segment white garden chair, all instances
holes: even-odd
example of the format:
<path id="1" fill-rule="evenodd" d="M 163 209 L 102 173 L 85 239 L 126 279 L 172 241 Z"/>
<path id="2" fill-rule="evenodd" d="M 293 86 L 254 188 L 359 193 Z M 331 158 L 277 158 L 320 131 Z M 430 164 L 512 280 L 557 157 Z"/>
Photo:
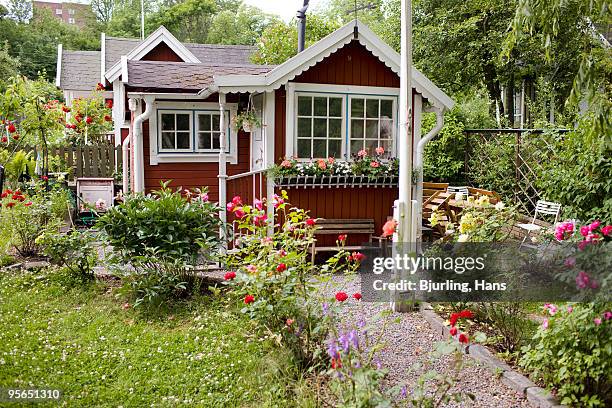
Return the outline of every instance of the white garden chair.
<path id="1" fill-rule="evenodd" d="M 553 225 L 558 222 L 561 206 L 561 204 L 542 200 L 537 200 L 534 216 L 530 223 L 525 223 L 517 224 L 518 227 L 525 231 L 525 236 L 519 248 L 525 245 L 525 241 L 529 238 L 531 233 L 539 232 L 542 228 L 542 226 L 535 223 L 538 220 L 543 221 L 543 219 L 538 216 L 554 216 L 554 220 Z"/>
<path id="2" fill-rule="evenodd" d="M 452 195 L 461 194 L 465 200 L 469 196 L 469 192 L 468 187 L 464 186 L 448 186 L 447 189 L 447 193 L 454 194 Z"/>

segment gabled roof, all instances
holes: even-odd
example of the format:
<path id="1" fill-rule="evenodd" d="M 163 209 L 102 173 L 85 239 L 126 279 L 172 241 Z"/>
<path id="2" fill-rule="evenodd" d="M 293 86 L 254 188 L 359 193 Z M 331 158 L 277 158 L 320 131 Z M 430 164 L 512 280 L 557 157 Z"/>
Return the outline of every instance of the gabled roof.
<path id="1" fill-rule="evenodd" d="M 258 74 L 265 73 L 271 70 L 272 66 L 246 64 L 210 64 L 152 61 L 127 61 L 128 77 L 127 85 L 134 88 L 165 90 L 178 90 L 186 92 L 196 92 L 214 83 L 213 75 L 241 74 Z"/>
<path id="2" fill-rule="evenodd" d="M 221 75 L 215 76 L 215 86 L 226 92 L 254 92 L 265 90 L 277 89 L 308 69 L 340 49 L 354 40 L 360 43 L 392 70 L 399 74 L 400 68 L 400 55 L 374 33 L 364 24 L 358 20 L 354 20 L 344 26 L 267 73 L 262 75 L 239 75 L 225 76 Z M 454 101 L 413 66 L 412 73 L 414 89 L 430 101 L 433 105 L 443 109 L 451 109 L 454 105 Z M 204 89 L 202 93 L 213 90 Z"/>
<path id="3" fill-rule="evenodd" d="M 164 27 L 161 26 L 144 40 L 109 37 L 106 42 L 106 63 L 107 71 L 104 76 L 111 82 L 120 76 L 122 71 L 121 59 L 124 55 L 128 61 L 132 60 L 139 61 L 158 45 L 163 42 L 181 58 L 184 63 L 244 64 L 249 64 L 250 57 L 254 51 L 254 47 L 242 45 L 221 45 L 182 43 Z"/>
<path id="4" fill-rule="evenodd" d="M 61 51 L 61 63 L 58 77 L 55 84 L 65 90 L 77 90 L 90 91 L 94 89 L 99 81 L 100 75 L 100 63 L 101 55 L 100 51 Z"/>

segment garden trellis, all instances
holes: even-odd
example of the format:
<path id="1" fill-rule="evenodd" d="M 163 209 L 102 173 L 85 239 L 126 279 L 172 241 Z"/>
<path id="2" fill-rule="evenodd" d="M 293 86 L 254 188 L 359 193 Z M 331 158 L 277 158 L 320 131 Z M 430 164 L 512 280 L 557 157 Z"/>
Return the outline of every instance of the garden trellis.
<path id="1" fill-rule="evenodd" d="M 471 186 L 484 188 L 495 191 L 505 198 L 513 199 L 519 206 L 520 211 L 526 214 L 533 214 L 537 201 L 541 199 L 545 199 L 539 186 L 539 178 L 542 171 L 542 162 L 553 160 L 556 156 L 556 142 L 569 130 L 563 129 L 548 130 L 536 129 L 468 129 L 464 131 L 465 139 L 465 182 Z"/>

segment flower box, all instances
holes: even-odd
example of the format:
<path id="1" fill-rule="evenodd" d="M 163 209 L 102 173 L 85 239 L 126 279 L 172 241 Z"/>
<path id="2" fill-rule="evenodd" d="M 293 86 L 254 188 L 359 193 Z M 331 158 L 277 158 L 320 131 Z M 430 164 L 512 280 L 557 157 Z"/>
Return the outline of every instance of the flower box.
<path id="1" fill-rule="evenodd" d="M 289 188 L 293 187 L 300 188 L 336 188 L 359 187 L 398 187 L 398 175 L 381 176 L 374 178 L 363 175 L 280 175 L 275 180 L 276 187 L 282 187 Z"/>

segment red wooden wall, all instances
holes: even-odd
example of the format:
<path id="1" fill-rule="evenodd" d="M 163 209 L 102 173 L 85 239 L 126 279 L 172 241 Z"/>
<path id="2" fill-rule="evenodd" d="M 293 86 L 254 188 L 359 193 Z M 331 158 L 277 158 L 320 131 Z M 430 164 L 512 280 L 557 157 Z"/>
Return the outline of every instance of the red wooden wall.
<path id="1" fill-rule="evenodd" d="M 160 43 L 140 60 L 147 61 L 164 61 L 179 62 L 183 62 L 183 60 L 167 45 L 163 42 Z"/>

